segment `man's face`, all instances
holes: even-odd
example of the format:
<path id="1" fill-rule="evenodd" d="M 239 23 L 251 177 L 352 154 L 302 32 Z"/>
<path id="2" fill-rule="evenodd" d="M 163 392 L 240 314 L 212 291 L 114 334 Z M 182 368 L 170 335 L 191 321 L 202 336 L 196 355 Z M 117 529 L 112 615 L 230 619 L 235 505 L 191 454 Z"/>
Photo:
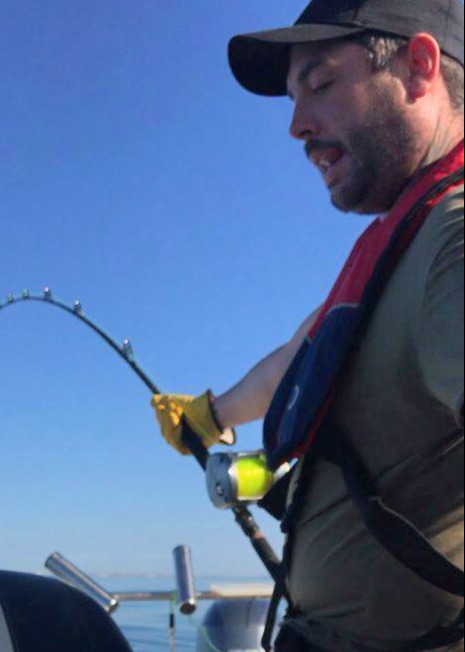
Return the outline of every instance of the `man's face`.
<path id="1" fill-rule="evenodd" d="M 395 202 L 418 163 L 418 146 L 416 134 L 409 126 L 401 83 L 389 72 L 374 74 L 370 63 L 362 46 L 348 41 L 324 46 L 298 46 L 293 49 L 288 80 L 289 94 L 296 105 L 290 134 L 304 142 L 307 155 L 320 170 L 331 195 L 333 204 L 342 211 L 364 214 L 382 213 L 389 210 Z"/>

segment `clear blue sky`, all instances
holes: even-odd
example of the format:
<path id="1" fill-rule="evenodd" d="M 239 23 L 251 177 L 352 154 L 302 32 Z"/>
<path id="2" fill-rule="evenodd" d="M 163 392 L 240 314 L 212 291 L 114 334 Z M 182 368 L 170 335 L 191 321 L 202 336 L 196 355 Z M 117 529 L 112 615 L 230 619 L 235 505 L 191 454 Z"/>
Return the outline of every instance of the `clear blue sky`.
<path id="1" fill-rule="evenodd" d="M 368 221 L 338 214 L 330 205 L 324 185 L 303 157 L 302 147 L 287 136 L 292 107 L 288 100 L 259 99 L 240 89 L 229 72 L 226 55 L 227 40 L 236 33 L 291 23 L 306 4 L 300 0 L 252 0 L 179 0 L 3 0 L 0 24 L 0 197 L 1 225 L 0 294 L 50 285 L 62 300 L 81 299 L 88 313 L 118 338 L 132 337 L 138 360 L 164 389 L 196 394 L 210 387 L 218 394 L 236 382 L 252 365 L 287 339 L 311 310 L 325 298 L 350 247 Z M 191 544 L 198 574 L 261 574 L 261 568 L 230 515 L 214 511 L 205 495 L 204 478 L 194 462 L 180 458 L 161 441 L 144 386 L 103 343 L 72 318 L 42 305 L 26 305 L 0 312 L 1 378 L 0 568 L 38 571 L 48 553 L 57 549 L 91 572 L 171 572 L 171 550 L 180 543 Z M 260 423 L 239 431 L 241 450 L 260 446 Z M 276 547 L 281 545 L 277 527 L 258 514 Z"/>

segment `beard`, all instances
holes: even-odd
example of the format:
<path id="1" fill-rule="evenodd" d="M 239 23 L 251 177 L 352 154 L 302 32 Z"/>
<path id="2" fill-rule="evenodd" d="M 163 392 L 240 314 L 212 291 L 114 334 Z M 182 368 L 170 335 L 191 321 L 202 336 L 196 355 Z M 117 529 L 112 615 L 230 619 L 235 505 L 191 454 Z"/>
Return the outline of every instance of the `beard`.
<path id="1" fill-rule="evenodd" d="M 371 109 L 362 126 L 351 130 L 347 137 L 346 143 L 331 143 L 331 146 L 341 149 L 350 160 L 350 172 L 345 180 L 331 189 L 331 199 L 334 206 L 344 212 L 352 212 L 365 215 L 377 214 L 388 212 L 398 199 L 413 173 L 412 160 L 419 149 L 416 134 L 408 123 L 400 107 L 395 105 L 392 94 L 386 86 L 377 83 L 373 93 L 374 100 Z M 327 148 L 328 144 L 314 143 L 309 145 L 308 150 L 313 152 L 315 148 Z"/>

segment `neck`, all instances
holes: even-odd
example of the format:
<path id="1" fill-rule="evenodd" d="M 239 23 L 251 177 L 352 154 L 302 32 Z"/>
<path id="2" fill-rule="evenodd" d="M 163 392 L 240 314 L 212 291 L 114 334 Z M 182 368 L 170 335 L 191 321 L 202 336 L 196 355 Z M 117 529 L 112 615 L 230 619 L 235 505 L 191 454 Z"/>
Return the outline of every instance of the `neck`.
<path id="1" fill-rule="evenodd" d="M 454 150 L 464 138 L 463 116 L 459 118 L 447 121 L 440 120 L 432 141 L 422 162 L 420 167 L 423 168 L 432 164 L 446 156 Z"/>

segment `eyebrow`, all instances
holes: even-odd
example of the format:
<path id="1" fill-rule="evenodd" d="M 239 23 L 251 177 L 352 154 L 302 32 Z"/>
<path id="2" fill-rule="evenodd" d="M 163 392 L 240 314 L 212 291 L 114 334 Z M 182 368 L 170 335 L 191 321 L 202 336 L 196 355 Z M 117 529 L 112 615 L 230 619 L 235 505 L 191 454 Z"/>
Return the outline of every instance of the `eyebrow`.
<path id="1" fill-rule="evenodd" d="M 306 80 L 311 73 L 316 69 L 320 67 L 324 64 L 324 60 L 321 58 L 310 62 L 306 64 L 299 74 L 297 78 L 297 83 L 300 87 Z M 291 99 L 295 99 L 289 88 L 288 90 L 288 95 Z"/>

